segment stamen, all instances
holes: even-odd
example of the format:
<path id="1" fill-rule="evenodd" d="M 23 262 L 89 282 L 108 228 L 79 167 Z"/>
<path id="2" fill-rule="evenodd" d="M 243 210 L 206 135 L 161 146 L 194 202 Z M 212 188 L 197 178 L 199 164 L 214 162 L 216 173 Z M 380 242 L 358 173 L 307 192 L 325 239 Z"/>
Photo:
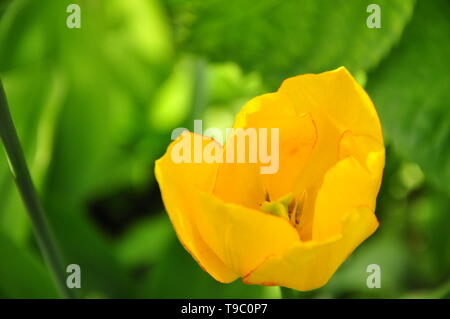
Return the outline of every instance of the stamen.
<path id="1" fill-rule="evenodd" d="M 295 226 L 296 225 L 295 218 L 296 214 L 295 213 L 297 206 L 297 201 L 294 199 L 291 204 L 290 206 L 289 213 L 289 219 L 291 224 Z"/>
<path id="2" fill-rule="evenodd" d="M 303 192 L 302 194 L 297 201 L 297 204 L 295 210 L 295 225 L 299 225 L 302 215 L 306 198 L 306 192 Z"/>
<path id="3" fill-rule="evenodd" d="M 270 197 L 267 191 L 265 194 L 265 201 L 259 206 L 263 212 L 278 216 L 283 218 L 290 222 L 295 228 L 300 224 L 304 207 L 306 196 L 306 192 L 303 192 L 299 198 L 295 199 L 292 193 L 288 194 L 275 201 L 270 201 Z"/>
<path id="4" fill-rule="evenodd" d="M 266 191 L 266 200 L 260 206 L 261 210 L 264 212 L 281 217 L 287 220 L 287 221 L 291 221 L 291 216 L 295 202 L 292 194 L 290 193 L 275 201 L 270 201 L 270 197 Z"/>
<path id="5" fill-rule="evenodd" d="M 296 201 L 295 198 L 289 203 L 288 208 L 288 213 L 290 219 L 292 214 L 292 213 L 294 210 L 296 205 Z"/>
<path id="6" fill-rule="evenodd" d="M 303 205 L 299 204 L 300 205 L 297 205 L 295 213 L 295 223 L 297 226 L 300 222 L 300 220 L 302 213 Z"/>

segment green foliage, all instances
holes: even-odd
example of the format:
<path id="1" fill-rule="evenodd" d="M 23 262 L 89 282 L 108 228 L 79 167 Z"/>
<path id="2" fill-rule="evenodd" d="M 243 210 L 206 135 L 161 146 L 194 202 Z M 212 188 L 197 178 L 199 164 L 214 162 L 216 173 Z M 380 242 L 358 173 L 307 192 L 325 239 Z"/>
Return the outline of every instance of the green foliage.
<path id="1" fill-rule="evenodd" d="M 153 173 L 154 160 L 161 156 L 170 141 L 171 130 L 177 126 L 191 127 L 193 119 L 203 118 L 204 126 L 229 127 L 238 109 L 250 98 L 279 86 L 284 78 L 298 74 L 320 72 L 344 65 L 363 83 L 377 106 L 387 143 L 386 168 L 377 207 L 380 229 L 350 257 L 326 286 L 318 290 L 297 295 L 301 297 L 394 297 L 449 298 L 450 279 L 449 228 L 450 132 L 448 57 L 450 53 L 448 1 L 379 0 L 382 29 L 369 29 L 366 25 L 368 1 L 348 0 L 259 1 L 177 0 L 103 0 L 9 0 L 0 2 L 0 71 L 16 126 L 36 185 L 67 262 L 79 264 L 83 273 L 80 297 L 279 298 L 278 288 L 243 285 L 240 281 L 227 285 L 217 283 L 198 266 L 177 240 L 163 207 Z M 10 174 L 7 160 L 0 156 L 0 298 L 56 298 L 56 289 L 37 248 L 27 215 Z M 382 271 L 382 289 L 368 289 L 366 266 L 372 263 L 380 264 Z M 82 29 L 68 29 L 66 8 L 71 2 L 81 5 Z"/>
<path id="2" fill-rule="evenodd" d="M 35 256 L 26 251 L 20 249 L 17 245 L 0 231 L 0 254 L 2 258 L 0 265 L 0 297 L 15 298 L 58 298 L 58 293 L 48 270 L 39 262 Z"/>
<path id="3" fill-rule="evenodd" d="M 337 1 L 321 0 L 287 1 L 265 0 L 261 1 L 235 0 L 225 2 L 214 0 L 201 1 L 171 1 L 177 19 L 182 46 L 196 53 L 204 55 L 215 61 L 234 61 L 241 65 L 244 70 L 260 72 L 270 85 L 277 87 L 284 78 L 307 72 L 320 72 L 344 65 L 354 72 L 364 72 L 376 66 L 398 40 L 413 11 L 414 1 L 397 0 L 377 1 L 382 9 L 382 29 L 370 30 L 366 25 L 366 20 L 369 14 L 365 14 L 367 7 L 372 1 Z"/>
<path id="4" fill-rule="evenodd" d="M 411 209 L 412 216 L 411 227 L 414 243 L 418 248 L 415 252 L 416 258 L 419 262 L 416 265 L 418 271 L 424 274 L 422 280 L 427 283 L 446 280 L 450 273 L 450 255 L 447 250 L 450 246 L 450 237 L 448 234 L 448 227 L 450 224 L 450 214 L 448 214 L 448 208 L 450 204 L 450 199 L 442 194 L 438 193 L 427 192 L 424 196 L 415 201 Z"/>
<path id="5" fill-rule="evenodd" d="M 143 281 L 142 289 L 142 295 L 147 297 L 156 298 L 261 298 L 265 297 L 263 287 L 246 285 L 238 281 L 225 286 L 217 282 L 213 279 L 200 268 L 192 262 L 192 258 L 181 246 L 177 239 L 172 236 L 172 240 L 160 262 L 155 267 L 154 272 Z"/>
<path id="6" fill-rule="evenodd" d="M 450 131 L 450 109 L 448 105 L 450 94 L 448 87 L 450 80 L 450 63 L 448 59 L 450 52 L 450 43 L 448 39 L 448 32 L 450 28 L 450 21 L 447 14 L 450 8 L 448 1 L 436 1 L 428 2 L 420 1 L 417 6 L 412 20 L 399 46 L 393 50 L 390 56 L 369 78 L 367 89 L 378 108 L 385 133 L 397 151 L 410 160 L 418 163 L 425 172 L 428 179 L 442 190 L 450 194 Z"/>

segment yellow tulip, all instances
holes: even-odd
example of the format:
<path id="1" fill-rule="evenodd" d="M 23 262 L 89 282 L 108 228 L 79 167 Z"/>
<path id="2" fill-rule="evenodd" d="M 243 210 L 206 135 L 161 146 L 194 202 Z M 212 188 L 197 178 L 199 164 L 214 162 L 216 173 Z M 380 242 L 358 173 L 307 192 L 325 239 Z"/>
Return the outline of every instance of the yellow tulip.
<path id="1" fill-rule="evenodd" d="M 247 284 L 277 285 L 300 290 L 310 290 L 323 286 L 356 247 L 377 229 L 379 223 L 374 213 L 376 198 L 381 182 L 384 165 L 384 145 L 380 122 L 371 99 L 344 67 L 319 74 L 307 74 L 286 79 L 277 92 L 261 95 L 249 101 L 236 116 L 234 128 L 279 128 L 279 168 L 278 173 L 263 175 L 257 169 L 262 163 L 175 163 L 170 154 L 177 143 L 185 136 L 200 139 L 201 151 L 211 143 L 212 139 L 185 132 L 168 147 L 166 154 L 155 163 L 155 173 L 166 209 L 180 241 L 202 268 L 218 281 L 228 283 L 240 277 Z"/>

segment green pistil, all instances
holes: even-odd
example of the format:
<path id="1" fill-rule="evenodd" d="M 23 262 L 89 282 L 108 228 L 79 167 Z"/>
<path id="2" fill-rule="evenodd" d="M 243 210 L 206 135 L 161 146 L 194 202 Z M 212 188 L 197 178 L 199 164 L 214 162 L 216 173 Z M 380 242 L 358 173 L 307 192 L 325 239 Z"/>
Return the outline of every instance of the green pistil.
<path id="1" fill-rule="evenodd" d="M 293 200 L 294 199 L 292 193 L 290 193 L 275 201 L 266 201 L 261 204 L 261 210 L 266 213 L 281 217 L 289 221 L 289 210 L 291 209 Z"/>

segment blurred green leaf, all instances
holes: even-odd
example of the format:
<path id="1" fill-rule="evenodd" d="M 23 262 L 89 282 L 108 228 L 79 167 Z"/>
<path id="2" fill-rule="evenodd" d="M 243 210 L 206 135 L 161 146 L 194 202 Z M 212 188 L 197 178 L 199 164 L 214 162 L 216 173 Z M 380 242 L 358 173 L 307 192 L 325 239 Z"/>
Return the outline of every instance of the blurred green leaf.
<path id="1" fill-rule="evenodd" d="M 192 75 L 195 71 L 195 60 L 186 58 L 180 60 L 175 66 L 172 73 L 166 81 L 159 88 L 152 101 L 152 105 L 149 109 L 148 122 L 156 131 L 167 132 L 179 126 L 186 118 L 192 107 L 193 84 L 194 80 Z"/>
<path id="2" fill-rule="evenodd" d="M 28 162 L 33 169 L 33 176 L 41 190 L 48 215 L 68 262 L 79 264 L 83 272 L 83 294 L 100 294 L 111 297 L 128 296 L 130 288 L 127 284 L 127 273 L 119 264 L 112 247 L 87 217 L 86 203 L 99 190 L 108 191 L 107 187 L 115 187 L 120 182 L 130 182 L 124 175 L 131 176 L 133 163 L 130 159 L 132 155 L 124 146 L 127 137 L 124 132 L 129 132 L 129 104 L 119 105 L 112 99 L 118 95 L 113 89 L 117 87 L 109 75 L 104 48 L 97 36 L 103 32 L 105 23 L 102 4 L 85 1 L 76 1 L 83 6 L 83 28 L 79 30 L 68 29 L 65 25 L 67 5 L 75 1 L 58 1 L 52 0 L 44 4 L 33 1 L 21 1 L 7 13 L 10 18 L 2 20 L 0 36 L 0 50 L 5 64 L 1 66 L 7 73 L 6 88 L 21 139 L 28 156 Z M 19 241 L 21 233 L 18 217 L 24 217 L 17 209 L 24 210 L 18 201 L 0 208 L 5 229 L 11 229 L 8 234 Z M 1 180 L 7 189 L 14 186 L 2 160 Z M 53 94 L 53 76 L 55 69 L 63 75 L 55 80 L 57 85 L 64 84 L 63 94 Z M 44 38 L 28 31 L 46 29 Z M 45 48 L 44 53 L 38 50 L 41 46 Z M 36 147 L 38 152 L 30 153 Z"/>
<path id="3" fill-rule="evenodd" d="M 417 273 L 422 275 L 417 279 L 421 285 L 432 286 L 439 285 L 445 280 L 450 278 L 450 255 L 449 251 L 450 243 L 450 232 L 449 234 L 450 216 L 448 209 L 450 206 L 450 198 L 436 192 L 432 193 L 428 191 L 411 204 L 411 224 L 412 232 L 411 245 L 417 261 L 415 265 Z"/>
<path id="4" fill-rule="evenodd" d="M 205 272 L 185 250 L 178 241 L 173 234 L 169 247 L 166 250 L 164 255 L 149 275 L 147 279 L 142 281 L 141 286 L 141 297 L 150 298 L 253 298 L 261 298 L 267 295 L 265 287 L 259 286 L 246 285 L 238 280 L 230 284 L 223 284 L 216 281 Z"/>
<path id="5" fill-rule="evenodd" d="M 369 94 L 373 99 L 380 115 L 386 137 L 400 154 L 411 161 L 418 163 L 428 179 L 441 189 L 450 194 L 450 130 L 450 109 L 447 104 L 450 99 L 450 91 L 448 87 L 450 80 L 450 63 L 448 58 L 450 54 L 450 43 L 448 39 L 450 28 L 450 21 L 448 14 L 450 7 L 450 2 L 443 0 L 435 1 L 419 1 L 411 21 L 407 28 L 400 44 L 380 66 L 378 70 L 369 76 L 367 88 Z"/>
<path id="6" fill-rule="evenodd" d="M 287 1 L 265 0 L 260 2 L 236 0 L 226 2 L 214 0 L 204 1 L 185 1 L 171 0 L 172 9 L 175 13 L 179 36 L 182 42 L 188 49 L 206 56 L 216 61 L 235 61 L 243 67 L 245 71 L 256 71 L 262 73 L 264 80 L 269 80 L 271 85 L 278 86 L 284 78 L 308 72 L 318 72 L 336 68 L 342 65 L 347 67 L 353 72 L 366 71 L 377 65 L 399 38 L 404 26 L 411 16 L 414 4 L 414 0 L 383 0 L 377 1 L 381 8 L 382 29 L 369 29 L 366 24 L 366 19 L 371 14 L 366 12 L 367 7 L 373 1 L 337 1 L 321 0 Z"/>
<path id="7" fill-rule="evenodd" d="M 129 52 L 134 52 L 150 62 L 169 60 L 174 52 L 171 39 L 171 30 L 165 15 L 159 2 L 155 0 L 129 0 L 125 2 L 121 0 L 108 0 L 105 9 L 108 13 L 108 20 L 112 30 L 108 35 L 114 38 L 114 45 L 119 45 L 124 48 L 128 48 Z"/>
<path id="8" fill-rule="evenodd" d="M 168 245 L 172 239 L 172 235 L 173 229 L 166 214 L 165 213 L 141 221 L 129 229 L 119 240 L 117 246 L 117 254 L 120 261 L 122 263 L 128 267 L 135 267 L 143 265 L 154 264 L 159 260 L 166 250 Z"/>
<path id="9" fill-rule="evenodd" d="M 87 217 L 87 203 L 101 189 L 105 192 L 116 186 L 118 180 L 123 181 L 121 167 L 128 164 L 126 149 L 122 149 L 124 127 L 128 125 L 128 104 L 119 109 L 110 98 L 117 96 L 112 93 L 114 85 L 108 74 L 101 44 L 92 34 L 101 34 L 104 26 L 104 16 L 100 3 L 84 2 L 83 27 L 80 31 L 54 27 L 59 31 L 57 35 L 58 51 L 54 53 L 58 58 L 57 62 L 67 80 L 67 94 L 64 100 L 64 106 L 59 113 L 57 124 L 53 136 L 53 151 L 43 190 L 43 200 L 51 222 L 68 262 L 80 265 L 83 274 L 82 289 L 84 295 L 100 294 L 109 297 L 124 297 L 130 294 L 126 270 L 122 268 L 114 254 L 112 246 Z M 49 12 L 65 12 L 68 1 L 54 2 L 45 9 Z"/>
<path id="10" fill-rule="evenodd" d="M 40 63 L 31 67 L 11 70 L 5 73 L 3 78 L 11 111 L 26 158 L 36 185 L 40 187 L 43 181 L 51 154 L 52 131 L 55 125 L 56 112 L 62 104 L 59 98 L 62 82 L 55 72 L 44 72 L 45 68 Z M 4 152 L 2 152 L 0 160 L 0 191 L 3 199 L 0 203 L 0 214 L 1 226 L 6 234 L 11 236 L 17 243 L 24 243 L 30 233 L 26 213 L 17 192 Z M 0 147 L 3 151 L 3 146 Z"/>
<path id="11" fill-rule="evenodd" d="M 233 101 L 245 99 L 250 99 L 255 96 L 263 93 L 262 82 L 261 84 L 260 74 L 256 72 L 249 74 L 244 74 L 238 65 L 230 62 L 218 63 L 210 64 L 208 68 L 208 77 L 210 96 L 209 95 L 211 105 L 226 105 Z M 229 111 L 238 111 L 243 104 L 241 104 L 236 110 L 232 109 Z"/>
<path id="12" fill-rule="evenodd" d="M 1 258 L 0 267 L 0 296 L 6 298 L 58 298 L 59 294 L 48 271 L 38 258 L 17 245 L 0 231 L 0 254 Z"/>
<path id="13" fill-rule="evenodd" d="M 1 191 L 2 201 L 0 211 L 1 231 L 12 240 L 13 240 L 16 245 L 23 247 L 27 245 L 29 237 L 31 233 L 30 221 L 21 198 L 13 181 L 11 180 L 6 190 Z"/>
<path id="14" fill-rule="evenodd" d="M 171 29 L 164 11 L 158 0 L 132 0 L 128 1 L 116 0 L 102 2 L 102 7 L 106 21 L 107 32 L 103 32 L 103 45 L 105 60 L 108 64 L 108 73 L 118 85 L 117 89 L 126 91 L 132 98 L 134 104 L 143 107 L 147 107 L 154 92 L 171 73 L 175 57 L 171 33 Z"/>
<path id="15" fill-rule="evenodd" d="M 435 289 L 420 290 L 411 292 L 409 292 L 401 297 L 401 298 L 412 299 L 449 299 L 450 297 L 450 280 L 439 287 Z"/>
<path id="16" fill-rule="evenodd" d="M 43 15 L 37 14 L 42 8 L 42 3 L 37 1 L 27 0 L 17 0 L 10 3 L 5 13 L 1 18 L 0 29 L 0 71 L 4 72 L 18 67 L 29 66 L 41 61 L 51 56 L 52 43 L 54 39 L 52 36 L 53 32 Z"/>
<path id="17" fill-rule="evenodd" d="M 132 288 L 129 284 L 127 272 L 122 268 L 114 254 L 112 246 L 92 224 L 92 222 L 86 218 L 86 212 L 81 208 L 72 204 L 66 207 L 63 202 L 52 201 L 46 205 L 51 225 L 53 228 L 57 239 L 61 247 L 68 264 L 77 264 L 81 267 L 82 277 L 81 295 L 86 296 L 92 294 L 100 294 L 106 297 L 113 298 L 126 297 L 131 295 Z"/>

